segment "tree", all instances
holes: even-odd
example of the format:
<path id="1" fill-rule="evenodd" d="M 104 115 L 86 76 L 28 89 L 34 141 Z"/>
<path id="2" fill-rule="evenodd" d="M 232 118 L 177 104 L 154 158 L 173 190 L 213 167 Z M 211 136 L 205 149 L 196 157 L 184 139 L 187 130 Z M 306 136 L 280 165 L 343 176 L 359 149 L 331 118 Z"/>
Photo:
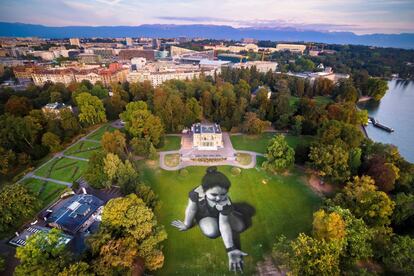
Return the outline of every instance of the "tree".
<path id="1" fill-rule="evenodd" d="M 354 86 L 351 80 L 346 79 L 344 80 L 339 81 L 338 85 L 334 88 L 333 92 L 337 101 L 348 102 L 354 103 L 357 101 L 358 97 L 358 92 L 356 88 Z"/>
<path id="2" fill-rule="evenodd" d="M 348 161 L 349 157 L 349 153 L 338 143 L 326 145 L 321 143 L 311 146 L 309 157 L 311 161 L 314 168 L 317 169 L 320 176 L 325 177 L 334 182 L 339 183 L 345 181 L 349 178 L 350 174 Z"/>
<path id="3" fill-rule="evenodd" d="M 293 117 L 293 121 L 292 130 L 292 135 L 301 135 L 302 131 L 302 125 L 304 118 L 304 117 L 300 115 L 297 115 Z"/>
<path id="4" fill-rule="evenodd" d="M 121 159 L 119 159 L 118 155 L 112 153 L 108 153 L 105 158 L 104 161 L 104 171 L 109 181 L 113 181 L 117 176 L 119 167 L 120 166 L 122 162 Z"/>
<path id="5" fill-rule="evenodd" d="M 15 184 L 11 185 L 5 185 L 0 191 L 0 234 L 4 234 L 11 230 L 20 225 L 20 223 L 32 217 L 37 210 L 40 206 L 40 203 L 36 196 L 29 192 L 23 185 L 19 184 Z"/>
<path id="6" fill-rule="evenodd" d="M 0 255 L 0 272 L 3 272 L 6 268 L 6 261 L 4 256 L 2 255 Z"/>
<path id="7" fill-rule="evenodd" d="M 16 154 L 11 150 L 7 150 L 0 146 L 0 156 L 2 157 L 0 160 L 0 173 L 4 175 L 7 175 L 14 167 L 16 163 Z"/>
<path id="8" fill-rule="evenodd" d="M 395 200 L 395 207 L 394 211 L 392 215 L 392 221 L 397 225 L 401 225 L 408 219 L 414 216 L 414 194 L 400 193 L 396 195 Z"/>
<path id="9" fill-rule="evenodd" d="M 106 187 L 107 183 L 108 185 L 108 180 L 105 172 L 104 171 L 104 159 L 107 155 L 103 152 L 98 152 L 100 153 L 96 153 L 89 159 L 88 166 L 84 174 L 84 177 L 87 182 L 94 188 L 100 189 Z"/>
<path id="10" fill-rule="evenodd" d="M 262 134 L 266 127 L 270 126 L 270 122 L 261 120 L 257 117 L 256 113 L 251 112 L 247 112 L 244 117 L 244 121 L 241 129 L 244 133 L 251 134 Z"/>
<path id="11" fill-rule="evenodd" d="M 132 148 L 135 155 L 141 156 L 148 157 L 149 153 L 150 145 L 152 145 L 152 143 L 148 140 L 150 139 L 134 137 L 130 142 L 130 144 Z"/>
<path id="12" fill-rule="evenodd" d="M 292 256 L 290 259 L 290 266 L 294 275 L 339 275 L 340 270 L 339 265 L 341 249 L 341 244 L 337 242 L 328 242 L 324 240 L 320 240 L 313 238 L 301 233 L 298 238 L 291 242 Z"/>
<path id="13" fill-rule="evenodd" d="M 413 251 L 414 245 L 414 238 L 407 236 L 399 236 L 397 235 L 392 238 L 392 242 L 388 246 L 386 250 L 387 254 L 384 255 L 383 260 L 384 264 L 390 269 L 394 272 L 403 274 L 408 275 L 414 275 L 414 249 Z"/>
<path id="14" fill-rule="evenodd" d="M 46 132 L 42 137 L 42 145 L 43 145 L 49 148 L 51 152 L 57 152 L 62 149 L 60 138 L 56 135 L 50 132 Z"/>
<path id="15" fill-rule="evenodd" d="M 20 97 L 15 95 L 12 95 L 8 100 L 5 105 L 5 112 L 9 113 L 16 116 L 24 116 L 28 114 L 32 108 L 32 106 L 28 98 L 24 97 Z"/>
<path id="16" fill-rule="evenodd" d="M 58 274 L 66 265 L 70 259 L 67 253 L 67 249 L 62 241 L 61 231 L 53 228 L 49 233 L 39 232 L 28 238 L 24 247 L 18 247 L 16 250 L 16 257 L 20 260 L 20 264 L 15 268 L 15 275 L 48 275 L 52 276 Z"/>
<path id="17" fill-rule="evenodd" d="M 88 93 L 80 93 L 76 98 L 76 102 L 78 103 L 78 107 L 80 112 L 79 117 L 80 122 L 84 123 L 88 125 L 92 125 L 106 122 L 106 118 L 105 111 L 103 104 L 98 97 L 92 95 Z"/>
<path id="18" fill-rule="evenodd" d="M 104 150 L 108 153 L 112 153 L 117 154 L 122 157 L 123 156 L 127 153 L 127 151 L 125 135 L 118 130 L 113 131 L 115 132 L 105 132 L 101 140 L 101 144 Z"/>
<path id="19" fill-rule="evenodd" d="M 66 138 L 68 138 L 72 137 L 77 134 L 80 130 L 80 126 L 77 118 L 70 109 L 66 108 L 60 111 L 60 123 L 63 130 Z"/>
<path id="20" fill-rule="evenodd" d="M 81 261 L 79 262 L 78 262 L 71 264 L 58 274 L 58 276 L 93 276 L 94 274 L 90 271 L 90 267 L 88 263 Z"/>
<path id="21" fill-rule="evenodd" d="M 287 143 L 283 135 L 276 135 L 269 143 L 265 156 L 267 160 L 262 164 L 263 168 L 269 171 L 274 172 L 280 171 L 286 169 L 290 167 L 294 164 L 294 156 L 295 154 L 293 149 Z"/>
<path id="22" fill-rule="evenodd" d="M 376 185 L 381 191 L 388 192 L 392 191 L 394 189 L 396 180 L 399 178 L 399 169 L 392 163 L 388 163 L 385 158 L 379 155 L 375 155 L 369 159 L 366 174 L 370 176 L 374 179 Z"/>
<path id="23" fill-rule="evenodd" d="M 388 196 L 387 194 L 381 191 L 378 191 L 374 181 L 370 176 L 355 176 L 352 182 L 348 182 L 343 191 L 337 194 L 334 199 L 333 203 L 349 210 L 358 218 L 363 219 L 366 224 L 371 227 L 380 226 L 385 226 L 390 224 L 390 217 L 392 214 L 395 204 Z"/>
<path id="24" fill-rule="evenodd" d="M 146 269 L 153 270 L 160 268 L 163 264 L 164 257 L 160 248 L 160 242 L 166 239 L 166 231 L 160 226 L 159 226 L 152 210 L 146 206 L 143 200 L 139 198 L 133 193 L 123 198 L 119 198 L 111 199 L 105 207 L 102 216 L 102 221 L 99 232 L 91 236 L 88 243 L 91 245 L 92 253 L 95 258 L 93 262 L 95 267 L 109 271 L 119 271 L 128 272 L 138 259 L 143 259 Z"/>
<path id="25" fill-rule="evenodd" d="M 318 239 L 323 239 L 327 241 L 342 240 L 345 236 L 345 229 L 346 225 L 344 221 L 339 214 L 335 212 L 327 213 L 323 210 L 319 210 L 313 214 L 313 236 Z"/>
<path id="26" fill-rule="evenodd" d="M 125 160 L 125 162 L 121 164 L 120 163 L 119 169 L 117 173 L 117 182 L 120 187 L 121 187 L 121 191 L 124 195 L 129 194 L 135 192 L 139 183 L 139 175 L 138 171 L 134 168 L 132 164 L 129 160 Z"/>
<path id="27" fill-rule="evenodd" d="M 121 114 L 120 117 L 125 123 L 125 128 L 133 137 L 144 138 L 148 139 L 153 145 L 157 146 L 161 143 L 161 138 L 164 134 L 164 128 L 159 117 L 152 115 L 148 109 L 146 103 L 139 101 L 137 102 L 132 102 L 127 105 L 126 111 Z"/>
<path id="28" fill-rule="evenodd" d="M 267 88 L 263 87 L 257 91 L 256 96 L 254 99 L 258 110 L 257 112 L 260 119 L 265 120 L 269 108 L 269 104 L 270 102 L 268 96 L 269 91 Z"/>
<path id="29" fill-rule="evenodd" d="M 141 185 L 137 185 L 136 191 L 135 191 L 139 198 L 141 198 L 145 203 L 145 204 L 153 210 L 154 210 L 159 206 L 158 197 L 156 193 L 148 186 L 144 184 L 139 184 Z"/>
<path id="30" fill-rule="evenodd" d="M 357 261 L 364 260 L 373 256 L 373 251 L 371 243 L 373 238 L 373 231 L 370 229 L 368 227 L 363 220 L 355 217 L 348 209 L 344 209 L 338 206 L 335 206 L 328 209 L 330 211 L 340 215 L 346 226 L 345 229 L 345 235 L 344 246 L 341 253 L 341 266 L 345 271 L 345 269 L 354 267 Z"/>
<path id="31" fill-rule="evenodd" d="M 90 94 L 99 98 L 99 99 L 103 99 L 107 97 L 108 97 L 108 90 L 104 88 L 103 88 L 101 84 L 95 84 L 92 89 L 91 88 Z"/>
<path id="32" fill-rule="evenodd" d="M 185 124 L 188 128 L 189 127 L 193 124 L 201 120 L 202 112 L 202 111 L 201 107 L 196 99 L 192 97 L 193 98 L 188 99 L 185 105 Z"/>
<path id="33" fill-rule="evenodd" d="M 375 78 L 369 78 L 367 82 L 366 88 L 365 95 L 371 96 L 374 100 L 379 101 L 380 101 L 385 94 L 388 89 L 388 84 L 386 80 Z"/>
<path id="34" fill-rule="evenodd" d="M 341 141 L 345 143 L 347 149 L 351 149 L 358 148 L 363 140 L 364 136 L 360 130 L 353 125 L 338 121 L 334 120 L 330 120 L 323 123 L 322 127 L 318 129 L 318 139 L 321 144 L 334 144 Z"/>

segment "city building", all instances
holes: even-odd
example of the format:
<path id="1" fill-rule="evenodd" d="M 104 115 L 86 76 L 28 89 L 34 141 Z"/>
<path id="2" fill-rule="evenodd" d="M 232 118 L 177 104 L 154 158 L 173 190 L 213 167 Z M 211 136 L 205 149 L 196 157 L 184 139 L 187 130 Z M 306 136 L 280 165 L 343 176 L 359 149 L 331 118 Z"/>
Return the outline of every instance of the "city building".
<path id="1" fill-rule="evenodd" d="M 94 84 L 99 81 L 99 82 L 103 82 L 103 77 L 98 73 L 100 72 L 96 69 L 88 69 L 90 70 L 85 70 L 75 71 L 74 76 L 77 82 L 82 82 L 80 81 L 86 80 Z"/>
<path id="2" fill-rule="evenodd" d="M 74 70 L 75 69 L 69 68 L 66 68 L 62 69 L 47 69 L 35 70 L 32 75 L 33 82 L 37 85 L 42 85 L 47 82 L 57 83 L 59 82 L 68 85 L 72 82 L 75 81 Z"/>
<path id="3" fill-rule="evenodd" d="M 93 195 L 85 194 L 80 194 L 78 195 L 74 195 L 60 201 L 50 209 L 48 211 L 48 215 L 46 219 L 47 224 L 51 227 L 57 228 L 69 233 L 74 234 L 88 231 L 88 229 L 95 221 L 100 220 L 100 216 L 102 212 L 104 202 Z"/>
<path id="4" fill-rule="evenodd" d="M 70 45 L 72 45 L 80 47 L 81 46 L 79 38 L 71 38 L 69 39 Z"/>
<path id="5" fill-rule="evenodd" d="M 321 72 L 310 72 L 294 73 L 290 72 L 286 73 L 287 75 L 296 77 L 303 78 L 310 80 L 312 83 L 315 79 L 320 78 L 325 78 L 330 80 L 334 82 L 335 83 L 342 79 L 347 79 L 351 76 L 348 74 L 346 74 L 334 73 L 331 67 L 324 67 L 324 70 Z"/>
<path id="6" fill-rule="evenodd" d="M 126 39 L 126 45 L 128 46 L 132 46 L 133 45 L 133 41 L 132 38 L 128 37 L 126 37 L 125 41 Z"/>
<path id="7" fill-rule="evenodd" d="M 119 59 L 124 61 L 128 61 L 135 57 L 142 57 L 149 61 L 155 61 L 155 51 L 153 50 L 133 49 L 124 49 L 119 52 Z"/>
<path id="8" fill-rule="evenodd" d="M 303 53 L 306 49 L 306 45 L 296 44 L 277 44 L 276 48 L 278 52 L 279 51 L 290 51 L 290 52 L 303 54 Z"/>
<path id="9" fill-rule="evenodd" d="M 37 68 L 36 66 L 32 65 L 28 65 L 26 66 L 19 66 L 13 67 L 13 71 L 15 76 L 20 83 L 28 82 L 32 81 L 32 75 L 35 71 Z"/>
<path id="10" fill-rule="evenodd" d="M 218 124 L 208 124 L 196 123 L 191 128 L 193 137 L 192 142 L 193 140 L 193 149 L 202 150 L 217 150 L 223 148 L 223 140 L 221 128 Z"/>
<path id="11" fill-rule="evenodd" d="M 248 57 L 242 55 L 236 54 L 222 53 L 217 55 L 217 58 L 222 61 L 228 61 L 234 63 L 247 62 L 248 58 Z"/>
<path id="12" fill-rule="evenodd" d="M 259 47 L 255 44 L 253 44 L 249 43 L 251 44 L 238 45 L 234 45 L 226 46 L 222 44 L 218 45 L 205 45 L 204 48 L 206 50 L 222 51 L 227 52 L 237 53 L 245 51 L 248 52 L 257 52 L 259 51 Z"/>
<path id="13" fill-rule="evenodd" d="M 257 71 L 261 72 L 262 73 L 266 73 L 271 70 L 271 71 L 275 72 L 277 69 L 278 64 L 277 62 L 263 61 L 247 61 L 249 62 L 240 63 L 236 63 L 231 67 L 239 69 L 243 68 L 244 69 L 249 69 L 253 67 L 256 67 Z"/>
<path id="14" fill-rule="evenodd" d="M 9 243 L 15 246 L 21 247 L 26 245 L 27 239 L 33 235 L 40 232 L 46 233 L 50 232 L 51 228 L 44 227 L 37 225 L 32 225 L 25 229 L 20 233 L 14 237 L 9 241 Z M 72 241 L 73 237 L 70 235 L 66 235 L 68 234 L 61 233 L 60 236 L 60 242 L 65 245 Z"/>
<path id="15" fill-rule="evenodd" d="M 150 63 L 140 69 L 133 69 L 137 66 L 132 65 L 127 78 L 128 82 L 132 83 L 135 82 L 139 82 L 150 81 L 154 87 L 161 85 L 163 82 L 174 79 L 181 80 L 189 80 L 195 78 L 199 78 L 203 74 L 206 76 L 214 76 L 215 73 L 219 72 L 219 68 L 209 67 L 199 68 L 201 67 L 197 65 L 187 64 L 177 64 L 170 62 L 159 62 L 157 63 Z"/>
<path id="16" fill-rule="evenodd" d="M 111 63 L 107 69 L 103 69 L 99 71 L 99 73 L 102 77 L 102 81 L 105 86 L 109 86 L 113 83 L 122 83 L 126 81 L 128 76 L 128 68 L 124 68 L 118 63 Z"/>
<path id="17" fill-rule="evenodd" d="M 83 53 L 84 54 L 79 54 L 78 57 L 79 62 L 86 64 L 97 64 L 101 62 L 101 57 L 95 54 L 91 54 Z"/>

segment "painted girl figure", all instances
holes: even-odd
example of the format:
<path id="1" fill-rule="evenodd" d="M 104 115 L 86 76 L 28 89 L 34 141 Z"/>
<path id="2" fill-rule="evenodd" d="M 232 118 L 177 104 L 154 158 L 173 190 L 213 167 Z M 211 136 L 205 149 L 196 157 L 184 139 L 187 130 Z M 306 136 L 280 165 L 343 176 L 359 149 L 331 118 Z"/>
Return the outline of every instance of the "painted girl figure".
<path id="1" fill-rule="evenodd" d="M 233 206 L 228 194 L 231 184 L 228 178 L 222 173 L 218 171 L 216 167 L 209 167 L 202 181 L 201 185 L 189 192 L 189 199 L 187 207 L 185 211 L 185 218 L 183 222 L 179 220 L 175 220 L 170 224 L 182 231 L 187 230 L 193 226 L 194 221 L 197 222 L 203 234 L 210 238 L 216 238 L 221 236 L 229 258 L 229 270 L 234 271 L 242 271 L 243 265 L 242 257 L 248 255 L 239 250 L 234 243 L 234 232 L 239 233 L 246 228 L 238 213 L 233 210 Z"/>

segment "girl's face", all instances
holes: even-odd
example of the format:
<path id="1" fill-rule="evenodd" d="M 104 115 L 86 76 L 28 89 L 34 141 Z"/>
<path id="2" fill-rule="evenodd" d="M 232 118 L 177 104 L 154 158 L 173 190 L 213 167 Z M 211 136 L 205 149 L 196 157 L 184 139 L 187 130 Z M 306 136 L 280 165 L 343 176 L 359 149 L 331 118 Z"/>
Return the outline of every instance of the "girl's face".
<path id="1" fill-rule="evenodd" d="M 215 187 L 209 189 L 205 191 L 206 197 L 211 201 L 215 202 L 219 202 L 223 201 L 227 199 L 227 195 L 228 191 L 225 189 L 219 186 L 215 186 Z"/>

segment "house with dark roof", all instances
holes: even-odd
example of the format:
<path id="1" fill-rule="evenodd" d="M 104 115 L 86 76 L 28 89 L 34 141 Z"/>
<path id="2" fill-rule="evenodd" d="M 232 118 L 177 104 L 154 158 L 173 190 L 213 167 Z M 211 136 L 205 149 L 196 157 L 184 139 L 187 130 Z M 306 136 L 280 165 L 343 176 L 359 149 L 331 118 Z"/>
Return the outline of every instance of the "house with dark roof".
<path id="1" fill-rule="evenodd" d="M 48 226 L 60 229 L 69 233 L 74 234 L 87 231 L 90 226 L 99 219 L 102 212 L 104 202 L 95 196 L 87 194 L 80 194 L 78 195 L 74 195 L 61 201 L 49 210 L 49 215 L 46 219 Z"/>

